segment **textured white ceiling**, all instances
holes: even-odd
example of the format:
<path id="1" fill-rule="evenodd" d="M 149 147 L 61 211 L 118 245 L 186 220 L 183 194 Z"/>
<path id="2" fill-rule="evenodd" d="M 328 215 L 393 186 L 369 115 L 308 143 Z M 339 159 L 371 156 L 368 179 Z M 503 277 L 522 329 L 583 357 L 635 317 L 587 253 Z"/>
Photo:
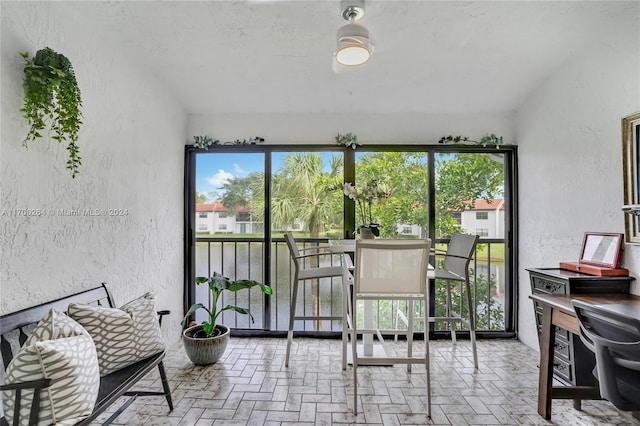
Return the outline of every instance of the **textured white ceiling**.
<path id="1" fill-rule="evenodd" d="M 376 50 L 369 62 L 359 67 L 349 68 L 337 65 L 333 57 L 338 28 L 346 23 L 340 16 L 340 2 L 335 0 L 319 1 L 246 0 L 242 1 L 142 1 L 73 3 L 77 14 L 108 34 L 110 42 L 136 56 L 170 87 L 189 113 L 325 113 L 348 112 L 379 113 L 400 112 L 451 113 L 512 111 L 555 69 L 576 55 L 588 54 L 591 44 L 602 41 L 625 15 L 638 14 L 638 2 L 592 1 L 587 2 L 397 1 L 367 0 L 365 18 L 359 22 L 369 29 Z"/>

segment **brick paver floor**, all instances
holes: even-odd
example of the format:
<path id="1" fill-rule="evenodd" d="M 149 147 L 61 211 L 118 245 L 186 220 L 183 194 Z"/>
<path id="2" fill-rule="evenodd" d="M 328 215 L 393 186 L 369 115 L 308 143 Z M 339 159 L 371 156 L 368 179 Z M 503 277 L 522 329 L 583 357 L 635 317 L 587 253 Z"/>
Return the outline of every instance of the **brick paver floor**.
<path id="1" fill-rule="evenodd" d="M 640 425 L 629 413 L 620 413 L 607 401 L 584 401 L 581 411 L 574 409 L 572 401 L 554 400 L 552 421 L 546 421 L 537 414 L 538 353 L 515 340 L 479 340 L 478 345 L 479 370 L 474 372 L 470 341 L 459 341 L 455 347 L 447 340 L 432 341 L 432 417 L 428 419 L 425 405 L 424 366 L 414 365 L 412 373 L 407 373 L 406 366 L 362 367 L 358 368 L 359 386 L 359 414 L 353 415 L 353 374 L 350 365 L 345 372 L 341 367 L 341 346 L 338 340 L 294 338 L 289 369 L 284 367 L 286 339 L 233 337 L 223 358 L 216 364 L 205 367 L 193 366 L 179 343 L 169 351 L 165 362 L 173 394 L 175 409 L 170 413 L 163 397 L 141 397 L 115 420 L 114 424 L 203 426 L 218 425 L 339 425 L 360 424 L 383 425 L 538 425 L 542 424 L 571 425 Z M 158 372 L 153 372 L 142 382 L 154 388 L 160 388 Z M 416 342 L 415 351 L 425 348 L 422 342 Z M 403 348 L 402 343 L 388 342 L 392 347 Z"/>

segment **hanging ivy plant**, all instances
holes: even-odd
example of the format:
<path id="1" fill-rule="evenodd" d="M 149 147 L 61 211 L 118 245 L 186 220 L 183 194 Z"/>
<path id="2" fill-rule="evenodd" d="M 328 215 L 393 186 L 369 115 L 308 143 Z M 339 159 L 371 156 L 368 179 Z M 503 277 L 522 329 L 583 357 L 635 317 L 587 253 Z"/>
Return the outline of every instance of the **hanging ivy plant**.
<path id="1" fill-rule="evenodd" d="M 30 58 L 27 52 L 20 54 L 25 60 L 23 88 L 25 92 L 21 111 L 29 126 L 29 130 L 23 142 L 23 146 L 27 147 L 29 143 L 34 141 L 42 136 L 42 131 L 49 125 L 51 133 L 51 138 L 61 143 L 65 142 L 68 153 L 66 168 L 70 170 L 74 179 L 81 164 L 77 142 L 82 117 L 81 110 L 82 102 L 74 71 L 70 62 L 64 55 L 57 53 L 48 47 L 38 51 L 34 57 Z"/>

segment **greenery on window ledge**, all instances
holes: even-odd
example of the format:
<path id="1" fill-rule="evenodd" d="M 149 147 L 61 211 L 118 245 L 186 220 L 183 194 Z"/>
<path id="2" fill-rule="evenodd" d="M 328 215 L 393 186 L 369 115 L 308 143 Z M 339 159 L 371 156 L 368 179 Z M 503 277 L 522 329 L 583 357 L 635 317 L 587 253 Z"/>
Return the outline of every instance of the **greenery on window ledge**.
<path id="1" fill-rule="evenodd" d="M 66 168 L 70 170 L 73 178 L 78 174 L 81 163 L 78 144 L 79 131 L 82 121 L 81 105 L 82 107 L 81 95 L 71 63 L 64 55 L 58 53 L 47 47 L 38 51 L 34 57 L 30 58 L 28 52 L 20 53 L 25 60 L 23 87 L 25 92 L 21 111 L 29 126 L 29 130 L 23 142 L 24 147 L 42 136 L 42 132 L 48 125 L 51 132 L 51 138 L 59 143 L 65 142 L 68 153 Z"/>
<path id="2" fill-rule="evenodd" d="M 354 149 L 354 150 L 358 147 L 362 145 L 363 144 L 358 143 L 356 134 L 348 133 L 341 135 L 339 132 L 335 138 L 337 144 L 340 145 L 350 148 Z"/>
<path id="3" fill-rule="evenodd" d="M 265 139 L 257 136 L 252 138 L 240 140 L 241 139 L 237 139 L 233 141 L 221 142 L 217 139 L 213 139 L 212 137 L 205 135 L 201 136 L 194 136 L 194 141 L 193 146 L 197 148 L 204 149 L 208 149 L 212 146 L 217 145 L 255 145 L 259 143 L 263 143 Z"/>
<path id="4" fill-rule="evenodd" d="M 450 142 L 457 143 L 469 143 L 481 145 L 484 147 L 493 146 L 497 148 L 504 143 L 502 136 L 498 136 L 492 133 L 484 136 L 478 141 L 472 140 L 465 136 L 445 136 L 440 139 L 438 143 L 445 144 Z"/>

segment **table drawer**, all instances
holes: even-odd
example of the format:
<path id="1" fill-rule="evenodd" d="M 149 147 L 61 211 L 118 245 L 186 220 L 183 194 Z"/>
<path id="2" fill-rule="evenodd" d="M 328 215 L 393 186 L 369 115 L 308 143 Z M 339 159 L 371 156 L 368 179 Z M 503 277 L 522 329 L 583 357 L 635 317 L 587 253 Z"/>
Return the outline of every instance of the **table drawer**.
<path id="1" fill-rule="evenodd" d="M 554 349 L 556 356 L 562 356 L 569 362 L 571 358 L 571 349 L 569 341 L 566 338 L 559 334 L 557 334 L 554 343 Z"/>
<path id="2" fill-rule="evenodd" d="M 571 363 L 564 360 L 560 357 L 554 357 L 553 364 L 553 371 L 556 376 L 560 379 L 565 381 L 570 384 L 573 384 L 573 377 Z"/>
<path id="3" fill-rule="evenodd" d="M 565 341 L 569 341 L 571 334 L 569 331 L 555 326 L 555 331 L 556 339 L 561 338 L 565 340 Z M 538 333 L 540 336 L 541 332 L 542 316 L 542 312 L 536 312 L 536 322 L 538 329 Z"/>
<path id="4" fill-rule="evenodd" d="M 542 293 L 555 294 L 566 294 L 567 288 L 566 281 L 554 280 L 548 277 L 543 277 L 538 275 L 532 274 L 531 277 L 532 286 L 532 290 L 534 293 L 538 292 Z"/>

